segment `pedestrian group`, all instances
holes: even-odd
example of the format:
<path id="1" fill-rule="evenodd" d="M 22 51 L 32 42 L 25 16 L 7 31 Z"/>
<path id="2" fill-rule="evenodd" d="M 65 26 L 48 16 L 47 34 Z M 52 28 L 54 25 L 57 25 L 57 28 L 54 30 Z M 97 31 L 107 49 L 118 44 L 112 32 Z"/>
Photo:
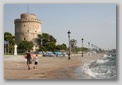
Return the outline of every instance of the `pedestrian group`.
<path id="1" fill-rule="evenodd" d="M 28 69 L 29 70 L 33 67 L 33 69 L 37 69 L 38 61 L 38 54 L 34 54 L 34 53 L 29 51 L 23 56 L 25 57 Z M 32 64 L 34 61 L 34 65 L 32 66 Z"/>

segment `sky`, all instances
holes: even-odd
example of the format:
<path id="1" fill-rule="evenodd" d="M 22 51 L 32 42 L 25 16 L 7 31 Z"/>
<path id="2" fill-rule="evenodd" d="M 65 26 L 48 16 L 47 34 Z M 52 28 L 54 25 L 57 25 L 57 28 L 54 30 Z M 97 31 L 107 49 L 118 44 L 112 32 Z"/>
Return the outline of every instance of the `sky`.
<path id="1" fill-rule="evenodd" d="M 91 45 L 92 44 L 103 49 L 115 49 L 116 47 L 116 8 L 116 4 L 28 4 L 28 12 L 36 15 L 36 18 L 42 20 L 42 28 L 41 26 L 42 33 L 47 33 L 54 36 L 56 38 L 57 42 L 57 44 L 60 44 L 65 43 L 68 47 L 68 37 L 67 33 L 70 29 L 71 34 L 70 35 L 71 39 L 73 39 L 77 40 L 77 46 L 80 47 L 82 46 L 81 38 L 85 39 L 84 40 L 83 43 L 84 47 L 88 47 L 88 43 L 89 41 Z M 20 14 L 25 13 L 27 13 L 27 4 L 5 4 L 4 7 L 4 32 L 9 32 L 13 34 L 14 36 L 15 32 L 14 23 L 14 19 L 20 18 Z"/>

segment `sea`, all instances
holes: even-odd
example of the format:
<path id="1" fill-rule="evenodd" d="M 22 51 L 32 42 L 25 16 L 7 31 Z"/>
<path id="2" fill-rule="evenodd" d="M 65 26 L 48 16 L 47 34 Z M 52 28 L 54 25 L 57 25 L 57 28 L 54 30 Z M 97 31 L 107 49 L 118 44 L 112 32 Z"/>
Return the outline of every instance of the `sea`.
<path id="1" fill-rule="evenodd" d="M 110 54 L 106 54 L 102 57 L 98 59 L 95 61 L 88 63 L 83 66 L 82 66 L 79 68 L 75 68 L 75 72 L 78 74 L 76 74 L 78 77 L 78 79 L 116 79 L 117 77 L 117 73 L 116 58 L 116 54 L 114 53 Z"/>

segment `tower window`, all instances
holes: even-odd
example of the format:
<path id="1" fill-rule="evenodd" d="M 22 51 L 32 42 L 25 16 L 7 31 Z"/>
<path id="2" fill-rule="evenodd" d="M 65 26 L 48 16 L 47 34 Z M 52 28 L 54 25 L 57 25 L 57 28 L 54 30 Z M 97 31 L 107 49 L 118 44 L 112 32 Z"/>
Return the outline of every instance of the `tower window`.
<path id="1" fill-rule="evenodd" d="M 29 32 L 29 30 L 26 31 Z"/>
<path id="2" fill-rule="evenodd" d="M 23 39 L 26 40 L 26 38 Z"/>

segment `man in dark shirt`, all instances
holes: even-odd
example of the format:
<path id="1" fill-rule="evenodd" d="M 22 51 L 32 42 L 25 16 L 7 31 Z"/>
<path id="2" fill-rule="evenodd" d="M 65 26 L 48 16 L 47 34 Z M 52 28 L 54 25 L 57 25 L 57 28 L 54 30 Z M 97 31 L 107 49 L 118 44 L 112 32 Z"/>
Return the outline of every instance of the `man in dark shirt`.
<path id="1" fill-rule="evenodd" d="M 28 70 L 30 70 L 30 64 L 32 64 L 32 60 L 30 51 L 28 51 L 27 56 L 27 60 Z"/>

